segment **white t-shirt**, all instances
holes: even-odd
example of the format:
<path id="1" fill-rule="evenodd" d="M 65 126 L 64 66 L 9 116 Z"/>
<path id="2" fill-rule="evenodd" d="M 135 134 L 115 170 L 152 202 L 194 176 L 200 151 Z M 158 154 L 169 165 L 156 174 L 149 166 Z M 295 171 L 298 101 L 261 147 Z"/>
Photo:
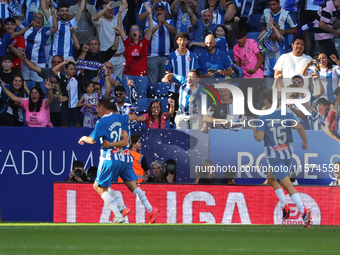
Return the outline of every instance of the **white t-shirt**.
<path id="1" fill-rule="evenodd" d="M 303 68 L 308 62 L 311 58 L 311 57 L 304 54 L 302 56 L 298 57 L 294 56 L 292 52 L 289 53 L 281 55 L 274 67 L 274 70 L 281 71 L 283 76 L 283 85 L 284 87 L 288 87 L 292 83 L 291 78 L 295 76 L 296 75 L 301 74 L 301 72 Z M 308 88 L 308 83 L 305 79 L 304 85 L 305 83 L 304 87 Z"/>
<path id="2" fill-rule="evenodd" d="M 114 27 L 117 27 L 118 15 L 118 14 L 113 17 L 112 21 L 107 20 L 103 18 L 100 18 L 97 22 L 93 21 L 93 15 L 92 17 L 92 21 L 96 29 L 97 29 L 100 41 L 100 51 L 105 51 L 110 48 L 113 44 L 115 39 L 115 34 Z M 125 50 L 125 48 L 121 38 L 119 38 L 119 44 L 118 49 L 116 53 L 117 54 L 123 53 Z M 123 21 L 127 13 L 126 9 L 122 14 L 122 19 Z"/>

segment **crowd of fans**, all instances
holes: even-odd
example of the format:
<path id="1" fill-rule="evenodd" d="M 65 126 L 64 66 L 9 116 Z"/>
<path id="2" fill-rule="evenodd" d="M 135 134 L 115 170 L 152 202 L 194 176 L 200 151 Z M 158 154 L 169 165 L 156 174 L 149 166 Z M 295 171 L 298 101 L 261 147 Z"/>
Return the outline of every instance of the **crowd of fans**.
<path id="1" fill-rule="evenodd" d="M 305 106 L 312 115 L 305 115 L 296 105 L 290 105 L 289 109 L 306 129 L 323 130 L 335 140 L 340 141 L 333 131 L 339 130 L 340 109 L 338 101 L 340 97 L 339 81 L 340 63 L 334 37 L 340 34 L 338 27 L 340 0 L 305 0 L 301 1 L 273 0 L 182 0 L 166 1 L 154 0 L 144 1 L 75 0 L 65 1 L 40 0 L 10 1 L 0 2 L 0 54 L 1 58 L 0 75 L 1 79 L 0 126 L 57 127 L 94 127 L 97 120 L 96 105 L 99 98 L 110 98 L 116 103 L 119 113 L 126 115 L 137 109 L 145 128 L 201 129 L 204 133 L 209 128 L 234 128 L 230 123 L 211 126 L 215 119 L 246 120 L 254 117 L 247 107 L 245 115 L 232 115 L 232 94 L 222 84 L 235 83 L 247 97 L 247 87 L 253 88 L 253 104 L 256 109 L 262 109 L 260 92 L 266 88 L 298 87 L 309 88 L 313 97 Z M 207 104 L 203 104 L 202 97 L 210 91 L 217 92 L 220 104 L 208 97 Z M 289 93 L 288 98 L 304 98 L 304 93 Z M 149 107 L 140 107 L 146 98 L 152 98 Z M 164 112 L 164 103 L 168 103 L 168 110 Z"/>

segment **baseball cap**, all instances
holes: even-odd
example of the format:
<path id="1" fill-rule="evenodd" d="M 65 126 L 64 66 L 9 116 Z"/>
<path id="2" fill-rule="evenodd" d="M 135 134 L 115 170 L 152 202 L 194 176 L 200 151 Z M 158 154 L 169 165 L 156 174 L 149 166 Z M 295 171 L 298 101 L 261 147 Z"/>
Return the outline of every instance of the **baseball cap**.
<path id="1" fill-rule="evenodd" d="M 160 2 L 155 5 L 155 9 L 159 8 L 157 7 L 163 7 L 161 8 L 165 9 L 165 7 L 163 3 Z"/>

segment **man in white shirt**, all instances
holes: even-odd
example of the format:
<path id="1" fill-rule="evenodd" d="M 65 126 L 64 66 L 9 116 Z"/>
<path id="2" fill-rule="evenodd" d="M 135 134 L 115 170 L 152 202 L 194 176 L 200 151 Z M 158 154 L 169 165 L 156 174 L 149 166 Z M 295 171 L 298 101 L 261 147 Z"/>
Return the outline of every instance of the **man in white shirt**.
<path id="1" fill-rule="evenodd" d="M 295 36 L 292 43 L 292 52 L 281 55 L 274 67 L 274 78 L 276 78 L 280 75 L 283 79 L 283 86 L 288 87 L 291 83 L 291 78 L 297 74 L 300 74 L 303 68 L 311 58 L 311 57 L 304 54 L 304 49 L 305 41 L 302 36 Z M 305 84 L 308 85 L 307 81 Z"/>
<path id="2" fill-rule="evenodd" d="M 127 8 L 128 4 L 127 4 L 126 0 L 122 0 L 122 4 L 119 9 L 119 12 L 122 13 L 122 20 L 118 20 L 119 15 L 114 16 L 113 6 L 111 6 L 112 2 L 108 4 L 104 3 L 101 7 L 101 11 L 97 12 L 92 18 L 92 22 L 97 30 L 100 41 L 100 51 L 105 51 L 113 45 L 115 38 L 115 33 L 114 28 L 118 26 L 118 22 L 121 23 L 124 19 L 126 15 L 128 10 Z M 125 59 L 124 54 L 125 48 L 121 38 L 119 38 L 119 44 L 118 49 L 114 56 L 110 60 L 113 66 L 113 74 L 121 79 L 122 79 L 122 75 L 124 70 Z M 122 7 L 125 6 L 125 8 Z"/>

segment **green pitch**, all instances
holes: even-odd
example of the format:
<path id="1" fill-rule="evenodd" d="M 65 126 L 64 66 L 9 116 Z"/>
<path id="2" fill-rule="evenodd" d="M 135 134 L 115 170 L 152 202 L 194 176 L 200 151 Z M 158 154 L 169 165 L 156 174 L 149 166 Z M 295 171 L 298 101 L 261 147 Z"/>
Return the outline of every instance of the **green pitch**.
<path id="1" fill-rule="evenodd" d="M 173 254 L 177 255 L 182 254 L 259 254 L 319 254 L 339 254 L 338 242 L 340 234 L 340 227 L 334 226 L 311 226 L 308 230 L 301 226 L 241 225 L 216 225 L 196 224 L 190 225 L 178 224 L 174 225 L 166 224 L 157 224 L 153 225 L 143 224 L 64 224 L 42 223 L 0 223 L 0 254 L 35 254 L 64 254 L 89 254 L 93 255 L 102 254 L 136 255 L 145 254 Z"/>

